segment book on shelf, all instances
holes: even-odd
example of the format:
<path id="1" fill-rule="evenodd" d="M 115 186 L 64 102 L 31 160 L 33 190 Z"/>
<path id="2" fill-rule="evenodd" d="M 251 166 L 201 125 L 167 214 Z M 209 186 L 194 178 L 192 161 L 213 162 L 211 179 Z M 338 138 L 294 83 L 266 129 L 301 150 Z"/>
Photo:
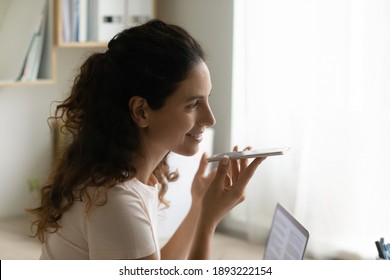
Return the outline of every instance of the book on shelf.
<path id="1" fill-rule="evenodd" d="M 36 27 L 36 31 L 33 35 L 22 67 L 21 72 L 17 80 L 20 81 L 35 81 L 38 77 L 38 73 L 42 56 L 42 52 L 43 50 L 46 32 L 47 10 L 47 2 L 45 8 L 43 8 L 40 19 Z"/>
<path id="2" fill-rule="evenodd" d="M 40 29 L 42 24 L 45 25 L 47 19 L 48 5 L 48 0 L 36 0 L 32 1 L 18 0 L 4 0 L 9 2 L 4 6 L 5 10 L 2 11 L 2 16 L 0 30 L 0 81 L 15 81 L 20 80 L 22 71 L 23 67 L 24 68 L 31 49 L 42 49 L 43 41 L 35 36 Z M 35 58 L 38 58 L 42 54 L 37 51 L 36 52 Z M 42 11 L 45 11 L 44 20 L 42 17 Z M 39 65 L 35 65 L 32 69 L 39 67 Z M 42 36 L 45 36 L 45 31 L 43 31 Z"/>
<path id="3" fill-rule="evenodd" d="M 61 2 L 62 16 L 62 41 L 65 42 L 74 42 L 79 40 L 79 14 L 80 4 L 79 6 L 80 1 L 78 0 L 62 0 Z"/>

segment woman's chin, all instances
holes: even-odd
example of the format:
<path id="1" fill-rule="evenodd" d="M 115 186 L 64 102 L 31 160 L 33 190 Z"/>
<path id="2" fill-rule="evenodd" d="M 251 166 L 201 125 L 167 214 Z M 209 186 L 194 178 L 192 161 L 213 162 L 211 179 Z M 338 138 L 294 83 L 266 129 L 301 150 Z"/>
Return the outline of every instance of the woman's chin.
<path id="1" fill-rule="evenodd" d="M 173 152 L 180 155 L 184 156 L 189 157 L 193 156 L 197 154 L 199 150 L 199 146 L 197 144 L 197 146 L 190 149 L 186 148 L 188 149 L 182 149 L 175 151 L 171 151 Z"/>

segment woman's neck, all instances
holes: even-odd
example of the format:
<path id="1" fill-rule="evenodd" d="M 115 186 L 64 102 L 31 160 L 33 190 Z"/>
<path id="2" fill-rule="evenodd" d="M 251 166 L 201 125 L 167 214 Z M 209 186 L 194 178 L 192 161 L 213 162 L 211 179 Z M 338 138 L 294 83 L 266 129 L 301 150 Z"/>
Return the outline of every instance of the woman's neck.
<path id="1" fill-rule="evenodd" d="M 166 155 L 166 153 L 160 153 L 160 155 L 152 154 L 150 152 L 146 152 L 145 151 L 144 156 L 139 156 L 139 157 L 135 159 L 134 164 L 137 171 L 136 175 L 135 177 L 141 182 L 147 185 L 149 185 L 153 186 L 157 183 L 157 179 L 156 178 L 153 174 L 154 171 L 164 158 Z"/>

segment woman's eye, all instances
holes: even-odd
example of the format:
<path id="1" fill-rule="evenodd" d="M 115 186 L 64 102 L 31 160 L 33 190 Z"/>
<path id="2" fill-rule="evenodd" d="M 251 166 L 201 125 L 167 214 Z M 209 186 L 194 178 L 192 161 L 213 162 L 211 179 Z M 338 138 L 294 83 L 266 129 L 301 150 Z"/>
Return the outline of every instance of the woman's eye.
<path id="1" fill-rule="evenodd" d="M 190 104 L 189 107 L 194 108 L 198 106 L 199 105 L 199 101 L 197 99 L 196 101 Z"/>

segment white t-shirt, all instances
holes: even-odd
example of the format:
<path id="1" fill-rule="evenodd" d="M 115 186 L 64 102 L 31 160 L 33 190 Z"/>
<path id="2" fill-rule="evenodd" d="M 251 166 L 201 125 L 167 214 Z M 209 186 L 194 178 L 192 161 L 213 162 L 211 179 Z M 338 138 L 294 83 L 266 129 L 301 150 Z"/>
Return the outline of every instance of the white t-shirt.
<path id="1" fill-rule="evenodd" d="M 85 202 L 75 201 L 71 208 L 63 214 L 60 223 L 61 227 L 56 233 L 48 234 L 42 249 L 41 259 L 136 259 L 148 256 L 156 252 L 160 259 L 157 229 L 158 187 L 147 186 L 134 178 L 129 181 L 118 185 L 108 190 L 108 202 L 104 205 L 93 208 L 89 213 L 85 213 Z"/>

